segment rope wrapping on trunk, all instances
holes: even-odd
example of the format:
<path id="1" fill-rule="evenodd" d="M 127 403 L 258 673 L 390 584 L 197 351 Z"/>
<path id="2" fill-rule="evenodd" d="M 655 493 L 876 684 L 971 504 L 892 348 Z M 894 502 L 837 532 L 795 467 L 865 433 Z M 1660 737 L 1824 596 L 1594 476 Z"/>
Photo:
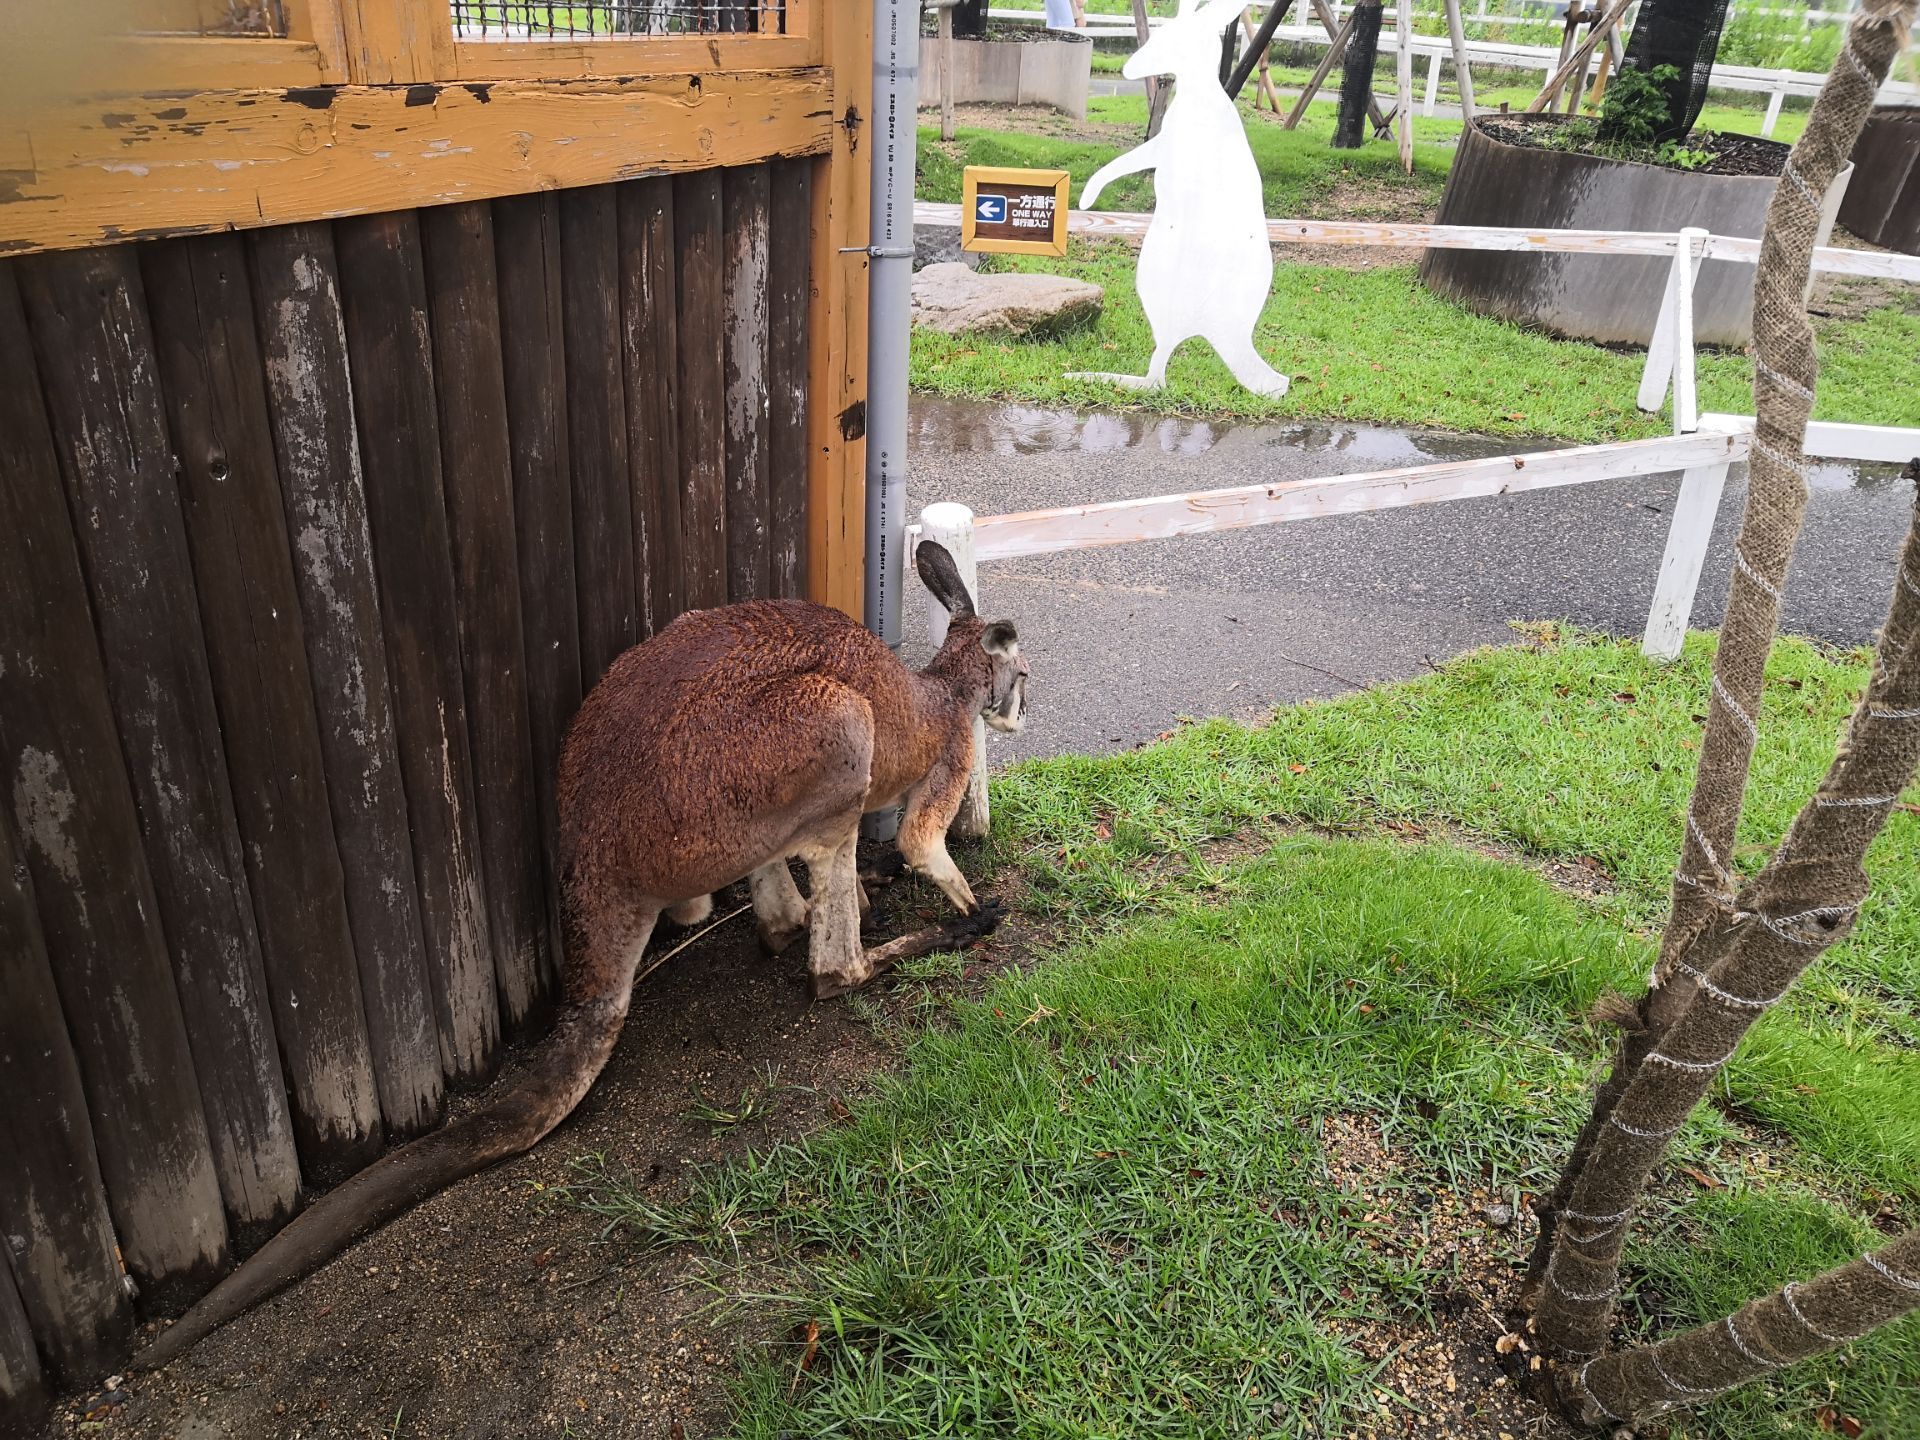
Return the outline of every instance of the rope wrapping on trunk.
<path id="1" fill-rule="evenodd" d="M 1705 964 L 1689 964 L 1692 1001 L 1646 1054 L 1597 1137 L 1566 1214 L 1603 1215 L 1611 1222 L 1598 1227 L 1563 1223 L 1545 1270 L 1534 1328 L 1552 1354 L 1579 1359 L 1599 1353 L 1610 1323 L 1629 1216 L 1653 1169 L 1750 1028 L 1822 952 L 1846 936 L 1869 889 L 1864 856 L 1889 816 L 1892 803 L 1920 769 L 1920 716 L 1893 718 L 1920 707 L 1920 586 L 1896 584 L 1875 657 L 1873 678 L 1854 712 L 1823 783 L 1801 810 L 1765 869 L 1740 893 L 1730 922 L 1695 954 Z M 1901 573 L 1920 575 L 1920 502 L 1900 557 Z"/>
<path id="2" fill-rule="evenodd" d="M 1512 1316 L 1521 1323 L 1545 1303 L 1560 1214 L 1570 1205 L 1617 1105 L 1651 1054 L 1663 1051 L 1662 1036 L 1687 1009 L 1739 916 L 1732 856 L 1757 737 L 1765 670 L 1778 622 L 1787 573 L 1809 494 L 1803 445 L 1819 366 L 1805 301 L 1823 197 L 1850 155 L 1878 89 L 1913 24 L 1916 0 L 1869 0 L 1850 25 L 1843 49 L 1771 196 L 1755 278 L 1754 328 L 1756 428 L 1749 463 L 1749 491 L 1735 548 L 1736 561 L 1714 663 L 1707 719 L 1668 917 L 1648 991 L 1634 1009 L 1615 1016 L 1624 1030 L 1613 1065 L 1555 1189 L 1535 1205 L 1540 1227 Z M 1759 1009 L 1773 1001 L 1753 995 Z"/>

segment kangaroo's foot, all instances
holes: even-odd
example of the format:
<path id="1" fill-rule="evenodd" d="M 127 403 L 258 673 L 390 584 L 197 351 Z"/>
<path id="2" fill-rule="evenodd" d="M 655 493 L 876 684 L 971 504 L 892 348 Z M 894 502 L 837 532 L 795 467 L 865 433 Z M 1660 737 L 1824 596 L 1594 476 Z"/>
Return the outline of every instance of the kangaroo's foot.
<path id="1" fill-rule="evenodd" d="M 858 978 L 846 971 L 814 972 L 810 983 L 815 1000 L 825 1000 L 849 993 L 911 959 L 938 952 L 964 949 L 994 932 L 1003 917 L 1005 909 L 999 900 L 990 900 L 976 906 L 970 913 L 930 926 L 863 952 Z"/>
<path id="2" fill-rule="evenodd" d="M 781 954 L 806 932 L 811 909 L 795 885 L 785 859 L 778 859 L 752 872 L 749 877 L 749 886 L 758 931 L 763 947 L 771 954 Z"/>
<path id="3" fill-rule="evenodd" d="M 1156 390 L 1164 387 L 1164 378 L 1131 375 L 1107 372 L 1067 372 L 1063 378 L 1067 379 L 1109 383 L 1127 390 Z"/>

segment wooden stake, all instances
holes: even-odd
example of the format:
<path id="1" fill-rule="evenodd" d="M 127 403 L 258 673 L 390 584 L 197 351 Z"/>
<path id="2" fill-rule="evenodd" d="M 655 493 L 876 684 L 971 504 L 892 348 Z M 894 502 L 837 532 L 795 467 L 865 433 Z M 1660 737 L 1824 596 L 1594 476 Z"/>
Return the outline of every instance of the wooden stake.
<path id="1" fill-rule="evenodd" d="M 1151 139 L 1158 134 L 1170 94 L 1169 90 L 1159 77 L 1150 77 L 1145 81 L 1148 104 L 1147 138 Z M 1131 0 L 1138 45 L 1144 45 L 1150 36 L 1150 29 L 1145 0 Z"/>
<path id="2" fill-rule="evenodd" d="M 1350 12 L 1336 30 L 1329 29 L 1330 43 L 1309 80 L 1298 97 L 1284 124 L 1284 128 L 1291 130 L 1295 128 L 1313 98 L 1343 54 L 1347 40 L 1354 23 L 1354 12 Z M 1314 7 L 1323 24 L 1331 26 L 1331 21 L 1323 5 L 1317 0 Z"/>
<path id="3" fill-rule="evenodd" d="M 938 9 L 938 40 L 940 104 L 941 108 L 940 135 L 943 142 L 955 139 L 953 88 L 953 31 L 951 6 L 941 5 Z"/>
<path id="4" fill-rule="evenodd" d="M 1413 133 L 1411 0 L 1397 0 L 1396 11 L 1397 55 L 1397 117 L 1400 162 L 1405 173 L 1411 174 L 1413 166 Z"/>
<path id="5" fill-rule="evenodd" d="M 1567 57 L 1547 80 L 1541 91 L 1528 106 L 1526 113 L 1539 113 L 1550 108 L 1553 98 L 1576 73 L 1582 73 L 1593 50 L 1619 25 L 1625 14 L 1626 0 L 1618 1 L 1595 26 L 1592 31 L 1571 56 Z"/>
<path id="6" fill-rule="evenodd" d="M 1446 10 L 1457 85 L 1459 91 L 1464 120 L 1471 122 L 1474 112 L 1474 101 L 1470 69 L 1466 51 L 1462 19 L 1460 11 L 1460 0 L 1446 0 Z"/>

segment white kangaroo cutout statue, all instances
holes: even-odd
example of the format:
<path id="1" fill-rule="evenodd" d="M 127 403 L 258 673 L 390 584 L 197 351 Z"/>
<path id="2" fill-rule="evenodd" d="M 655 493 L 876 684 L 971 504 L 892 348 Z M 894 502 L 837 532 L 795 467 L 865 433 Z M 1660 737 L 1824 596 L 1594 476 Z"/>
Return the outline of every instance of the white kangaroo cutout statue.
<path id="1" fill-rule="evenodd" d="M 1156 204 L 1138 259 L 1136 285 L 1156 343 L 1146 376 L 1079 371 L 1067 378 L 1109 381 L 1130 389 L 1160 389 L 1171 354 L 1184 340 L 1201 336 L 1213 346 L 1243 387 L 1273 399 L 1285 394 L 1289 381 L 1256 353 L 1252 333 L 1270 293 L 1273 267 L 1261 181 L 1238 109 L 1217 79 L 1223 31 L 1237 21 L 1246 0 L 1183 0 L 1179 15 L 1156 29 L 1122 67 L 1125 77 L 1172 76 L 1177 84 L 1157 135 L 1096 170 L 1083 191 L 1079 208 L 1089 209 L 1110 180 L 1150 169 L 1156 171 Z"/>

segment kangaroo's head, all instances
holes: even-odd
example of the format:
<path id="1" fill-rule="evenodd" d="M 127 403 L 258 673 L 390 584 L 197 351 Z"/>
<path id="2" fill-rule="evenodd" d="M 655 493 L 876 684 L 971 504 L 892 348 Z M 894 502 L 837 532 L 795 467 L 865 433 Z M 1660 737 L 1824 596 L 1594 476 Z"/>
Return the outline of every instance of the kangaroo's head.
<path id="1" fill-rule="evenodd" d="M 1237 23 L 1242 7 L 1229 0 L 1183 0 L 1178 15 L 1151 30 L 1148 40 L 1125 61 L 1122 74 L 1131 79 L 1170 75 L 1186 83 L 1217 83 L 1223 33 L 1229 24 Z"/>
<path id="2" fill-rule="evenodd" d="M 981 621 L 949 551 L 934 541 L 922 541 L 915 551 L 915 565 L 924 584 L 950 614 L 947 638 L 927 672 L 939 674 L 964 691 L 966 699 L 994 729 L 1016 734 L 1025 726 L 1028 662 L 1020 656 L 1015 626 L 1008 620 Z"/>

